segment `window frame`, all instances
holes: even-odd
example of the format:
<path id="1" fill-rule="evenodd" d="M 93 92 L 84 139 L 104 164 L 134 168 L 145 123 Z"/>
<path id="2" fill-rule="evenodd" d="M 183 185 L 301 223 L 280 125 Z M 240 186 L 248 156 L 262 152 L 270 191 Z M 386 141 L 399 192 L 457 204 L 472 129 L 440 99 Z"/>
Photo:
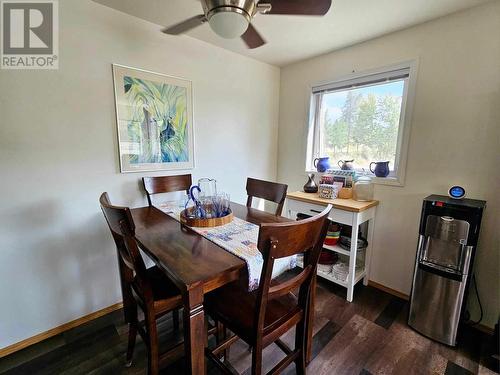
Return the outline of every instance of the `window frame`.
<path id="1" fill-rule="evenodd" d="M 389 75 L 395 71 L 408 70 L 408 77 L 405 78 L 406 82 L 404 86 L 402 100 L 394 169 L 388 177 L 384 178 L 378 178 L 372 174 L 373 182 L 379 184 L 399 186 L 404 186 L 410 134 L 411 132 L 411 121 L 415 96 L 416 80 L 418 65 L 418 60 L 412 60 L 400 63 L 369 70 L 360 71 L 338 78 L 316 83 L 308 87 L 309 105 L 307 119 L 307 135 L 306 158 L 305 168 L 306 172 L 315 172 L 313 161 L 318 155 L 318 145 L 320 141 L 320 116 L 317 116 L 317 112 L 320 108 L 321 99 L 324 94 L 320 89 L 334 91 L 348 88 L 352 85 L 363 86 L 369 86 L 369 82 L 383 77 Z"/>

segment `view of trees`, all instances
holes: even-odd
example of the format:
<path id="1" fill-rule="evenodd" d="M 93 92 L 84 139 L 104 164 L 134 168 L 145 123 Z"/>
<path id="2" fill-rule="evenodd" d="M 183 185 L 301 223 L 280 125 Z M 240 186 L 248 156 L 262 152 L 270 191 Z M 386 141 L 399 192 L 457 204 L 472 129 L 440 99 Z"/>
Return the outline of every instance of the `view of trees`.
<path id="1" fill-rule="evenodd" d="M 342 108 L 340 117 L 334 120 L 326 108 L 322 124 L 322 154 L 325 154 L 335 161 L 341 159 L 355 159 L 355 166 L 368 170 L 368 166 L 371 161 L 391 161 L 390 167 L 394 169 L 394 163 L 396 150 L 401 103 L 401 97 L 387 94 L 383 95 L 370 93 L 361 93 L 353 91 L 348 91 Z"/>

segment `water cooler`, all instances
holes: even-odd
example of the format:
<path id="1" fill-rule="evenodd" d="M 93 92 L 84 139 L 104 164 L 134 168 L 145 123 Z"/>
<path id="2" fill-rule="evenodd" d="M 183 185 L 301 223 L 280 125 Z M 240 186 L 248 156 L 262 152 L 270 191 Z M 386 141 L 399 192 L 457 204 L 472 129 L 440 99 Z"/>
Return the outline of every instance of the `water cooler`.
<path id="1" fill-rule="evenodd" d="M 418 244 L 410 303 L 410 308 L 408 324 L 417 331 L 435 340 L 451 346 L 456 345 L 458 329 L 462 320 L 467 299 L 467 291 L 472 274 L 473 264 L 483 211 L 486 205 L 486 201 L 467 199 L 454 199 L 449 197 L 437 195 L 431 195 L 424 199 L 421 216 Z"/>

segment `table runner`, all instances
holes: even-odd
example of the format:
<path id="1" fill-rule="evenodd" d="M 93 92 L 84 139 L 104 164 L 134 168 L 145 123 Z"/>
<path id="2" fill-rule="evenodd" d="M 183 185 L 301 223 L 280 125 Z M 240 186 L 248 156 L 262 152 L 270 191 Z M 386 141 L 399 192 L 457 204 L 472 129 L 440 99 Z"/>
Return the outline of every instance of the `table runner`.
<path id="1" fill-rule="evenodd" d="M 202 236 L 218 245 L 225 250 L 244 260 L 247 266 L 249 279 L 248 291 L 252 291 L 258 288 L 263 265 L 263 257 L 257 246 L 259 231 L 259 226 L 236 217 L 234 217 L 232 222 L 221 226 L 208 228 L 194 227 L 189 227 Z M 296 266 L 296 256 L 292 256 L 275 260 L 272 277 L 274 278 L 286 271 Z M 180 222 L 180 213 L 184 208 L 181 202 L 164 202 L 155 206 L 176 220 Z"/>

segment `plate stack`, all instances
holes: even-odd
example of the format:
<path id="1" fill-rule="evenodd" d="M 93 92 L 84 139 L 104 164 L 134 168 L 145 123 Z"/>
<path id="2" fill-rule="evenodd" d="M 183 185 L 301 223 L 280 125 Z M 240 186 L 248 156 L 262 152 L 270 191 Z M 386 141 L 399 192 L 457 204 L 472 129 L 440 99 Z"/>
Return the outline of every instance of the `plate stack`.
<path id="1" fill-rule="evenodd" d="M 332 269 L 331 272 L 336 279 L 342 281 L 346 281 L 349 274 L 349 260 L 348 258 L 344 256 L 340 256 L 338 262 L 332 265 Z M 362 261 L 358 261 L 357 259 L 356 264 L 355 272 L 361 271 L 364 267 L 364 262 Z"/>
<path id="2" fill-rule="evenodd" d="M 347 236 L 342 235 L 339 242 L 339 246 L 343 248 L 343 249 L 350 250 L 351 246 L 351 238 Z M 366 239 L 360 236 L 359 235 L 357 243 L 357 247 L 358 251 L 365 250 L 368 245 L 368 243 Z"/>

